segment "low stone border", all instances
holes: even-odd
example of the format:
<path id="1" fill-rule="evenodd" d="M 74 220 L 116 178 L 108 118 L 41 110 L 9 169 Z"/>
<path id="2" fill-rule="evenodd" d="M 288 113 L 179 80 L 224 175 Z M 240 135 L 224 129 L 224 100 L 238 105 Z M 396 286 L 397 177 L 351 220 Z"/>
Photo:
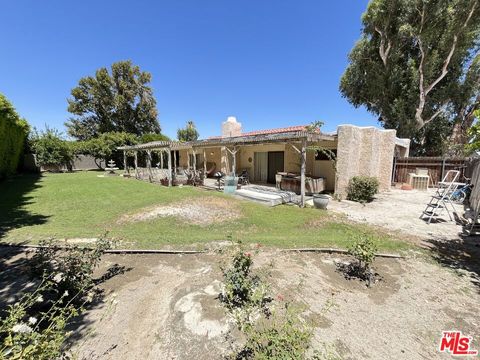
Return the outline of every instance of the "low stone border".
<path id="1" fill-rule="evenodd" d="M 186 250 L 142 249 L 111 249 L 105 251 L 105 253 L 114 254 L 199 254 L 206 253 L 209 251 L 201 250 Z M 280 249 L 280 251 L 287 252 L 307 252 L 348 254 L 348 250 L 332 248 L 292 248 L 288 249 Z M 0 243 L 0 247 L 6 247 L 30 249 L 45 248 L 45 246 L 35 245 L 29 245 L 6 243 Z M 396 254 L 391 254 L 379 253 L 374 255 L 377 257 L 392 258 L 404 259 L 407 257 Z M 65 246 L 55 246 L 59 249 L 66 248 Z"/>

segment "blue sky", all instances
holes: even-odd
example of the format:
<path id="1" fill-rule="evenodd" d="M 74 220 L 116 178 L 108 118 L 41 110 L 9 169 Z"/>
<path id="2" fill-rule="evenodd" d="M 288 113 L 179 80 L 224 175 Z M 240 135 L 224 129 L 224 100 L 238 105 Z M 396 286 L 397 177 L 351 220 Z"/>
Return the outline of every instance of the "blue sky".
<path id="1" fill-rule="evenodd" d="M 160 1 L 88 0 L 76 1 L 54 0 L 14 0 L 2 2 L 0 73 L 0 91 L 10 99 L 20 114 L 36 127 L 43 128 L 45 124 L 65 131 L 63 123 L 69 116 L 66 99 L 81 77 L 94 74 L 96 69 L 127 58 L 153 74 L 152 85 L 157 102 L 162 132 L 175 138 L 177 128 L 190 119 L 196 123 L 202 137 L 219 134 L 221 122 L 229 115 L 237 116 L 245 131 L 310 123 L 315 120 L 325 121 L 325 131 L 333 131 L 338 124 L 377 125 L 376 119 L 363 109 L 354 109 L 338 92 L 339 80 L 347 64 L 347 55 L 359 36 L 361 27 L 360 17 L 367 5 L 366 0 L 308 1 L 254 0 L 229 1 L 225 0 L 180 0 Z"/>

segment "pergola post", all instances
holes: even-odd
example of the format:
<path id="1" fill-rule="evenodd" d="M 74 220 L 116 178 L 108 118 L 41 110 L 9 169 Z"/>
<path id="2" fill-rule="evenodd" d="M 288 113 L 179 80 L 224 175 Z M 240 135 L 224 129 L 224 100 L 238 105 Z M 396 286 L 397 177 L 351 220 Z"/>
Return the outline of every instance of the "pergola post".
<path id="1" fill-rule="evenodd" d="M 187 150 L 187 169 L 190 170 L 190 152 L 191 151 Z"/>
<path id="2" fill-rule="evenodd" d="M 236 154 L 238 151 L 237 146 L 234 146 L 234 150 L 233 151 L 226 147 L 226 150 L 231 154 L 233 158 L 232 165 L 232 172 L 234 177 L 236 174 Z"/>
<path id="3" fill-rule="evenodd" d="M 164 167 L 164 152 L 163 149 L 160 153 L 160 166 L 162 170 Z"/>
<path id="4" fill-rule="evenodd" d="M 302 140 L 301 153 L 301 208 L 305 207 L 305 180 L 306 160 L 306 140 Z"/>
<path id="5" fill-rule="evenodd" d="M 174 162 L 173 167 L 175 175 L 177 172 L 177 161 L 176 152 L 174 149 L 173 154 L 173 158 Z"/>
<path id="6" fill-rule="evenodd" d="M 151 150 L 146 150 L 147 155 L 146 162 L 148 174 L 149 182 L 152 182 L 152 178 L 151 161 L 152 157 L 151 156 Z"/>
<path id="7" fill-rule="evenodd" d="M 193 170 L 196 171 L 196 150 L 192 149 L 193 157 Z"/>
<path id="8" fill-rule="evenodd" d="M 234 150 L 232 155 L 233 157 L 233 175 L 235 178 L 236 172 L 236 158 L 237 148 L 238 147 L 234 146 Z"/>
<path id="9" fill-rule="evenodd" d="M 171 187 L 172 185 L 172 158 L 170 148 L 168 151 L 168 186 Z"/>
<path id="10" fill-rule="evenodd" d="M 203 183 L 204 187 L 206 185 L 207 171 L 207 165 L 206 152 L 204 147 L 203 152 L 203 157 L 204 163 L 203 168 L 204 172 Z"/>
<path id="11" fill-rule="evenodd" d="M 138 157 L 137 152 L 139 151 L 135 150 L 134 153 L 134 160 L 135 174 L 135 178 L 139 179 L 138 178 Z"/>
<path id="12" fill-rule="evenodd" d="M 123 150 L 123 154 L 124 168 L 124 174 L 129 174 L 129 172 L 127 164 L 127 157 L 126 150 Z"/>

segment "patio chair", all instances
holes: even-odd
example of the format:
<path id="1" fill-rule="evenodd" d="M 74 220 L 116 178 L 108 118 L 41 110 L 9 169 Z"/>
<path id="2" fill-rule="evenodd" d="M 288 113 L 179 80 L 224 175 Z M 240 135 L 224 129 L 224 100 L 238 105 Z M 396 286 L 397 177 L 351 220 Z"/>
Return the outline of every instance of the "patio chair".
<path id="1" fill-rule="evenodd" d="M 238 178 L 238 184 L 243 185 L 249 185 L 250 183 L 249 179 L 249 175 L 246 169 L 244 169 Z"/>

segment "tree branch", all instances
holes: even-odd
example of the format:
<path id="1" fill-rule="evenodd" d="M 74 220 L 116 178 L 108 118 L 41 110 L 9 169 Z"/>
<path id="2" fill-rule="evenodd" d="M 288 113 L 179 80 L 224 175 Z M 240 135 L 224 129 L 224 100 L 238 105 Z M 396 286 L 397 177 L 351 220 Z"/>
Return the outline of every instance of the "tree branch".
<path id="1" fill-rule="evenodd" d="M 424 121 L 424 125 L 423 126 L 427 125 L 429 123 L 437 117 L 443 112 L 445 111 L 445 109 L 449 102 L 449 100 L 447 100 L 429 119 Z"/>
<path id="2" fill-rule="evenodd" d="M 474 1 L 467 18 L 454 36 L 450 50 L 443 64 L 441 74 L 429 85 L 425 86 L 424 81 L 424 76 L 423 67 L 425 59 L 425 54 L 421 37 L 421 35 L 425 21 L 425 3 L 424 3 L 421 14 L 421 22 L 420 31 L 418 37 L 419 50 L 421 55 L 419 67 L 419 104 L 416 109 L 415 118 L 419 129 L 421 128 L 434 119 L 443 111 L 444 106 L 441 107 L 429 120 L 425 121 L 422 116 L 426 101 L 427 96 L 434 88 L 448 73 L 448 67 L 455 51 L 460 33 L 465 29 L 474 13 L 477 1 Z"/>
<path id="3" fill-rule="evenodd" d="M 391 41 L 387 39 L 387 46 L 385 50 L 385 41 L 386 37 L 382 31 L 376 27 L 375 26 L 375 30 L 380 36 L 380 41 L 379 54 L 381 58 L 384 65 L 385 66 L 387 65 L 387 61 L 389 53 L 391 49 Z"/>

